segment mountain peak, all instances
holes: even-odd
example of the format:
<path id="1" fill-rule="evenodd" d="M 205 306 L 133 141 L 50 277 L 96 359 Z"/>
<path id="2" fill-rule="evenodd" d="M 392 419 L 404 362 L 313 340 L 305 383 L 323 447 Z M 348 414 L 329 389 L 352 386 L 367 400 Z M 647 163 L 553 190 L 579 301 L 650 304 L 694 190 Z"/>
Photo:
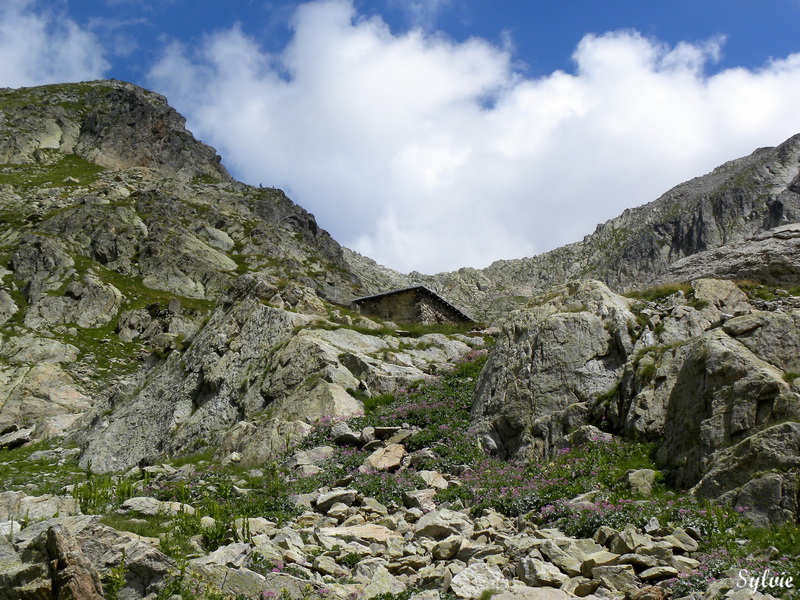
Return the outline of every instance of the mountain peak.
<path id="1" fill-rule="evenodd" d="M 101 166 L 113 168 L 148 167 L 164 175 L 188 179 L 204 177 L 225 181 L 231 180 L 215 150 L 199 141 L 185 128 L 185 119 L 168 104 L 164 96 L 115 79 L 89 82 L 59 84 L 17 89 L 0 89 L 0 162 L 15 164 L 44 161 L 48 152 L 73 153 Z"/>

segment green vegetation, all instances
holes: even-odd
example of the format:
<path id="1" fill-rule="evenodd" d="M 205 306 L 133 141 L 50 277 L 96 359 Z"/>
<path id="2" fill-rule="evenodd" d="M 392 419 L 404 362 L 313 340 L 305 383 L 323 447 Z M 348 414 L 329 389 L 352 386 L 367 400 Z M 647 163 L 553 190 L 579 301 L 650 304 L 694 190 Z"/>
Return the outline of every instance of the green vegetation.
<path id="1" fill-rule="evenodd" d="M 653 302 L 661 301 L 676 293 L 681 292 L 687 297 L 691 297 L 693 293 L 691 286 L 687 283 L 677 283 L 658 286 L 639 291 L 633 291 L 623 294 L 629 298 L 633 298 Z"/>
<path id="2" fill-rule="evenodd" d="M 355 430 L 367 426 L 411 424 L 422 430 L 403 443 L 411 451 L 429 447 L 434 455 L 415 468 L 452 472 L 460 466 L 469 466 L 460 477 L 461 484 L 438 492 L 437 502 L 449 502 L 456 507 L 468 507 L 476 517 L 486 508 L 530 521 L 540 527 L 556 527 L 568 535 L 590 538 L 602 524 L 619 529 L 630 523 L 640 528 L 655 518 L 662 526 L 694 528 L 703 534 L 702 545 L 695 556 L 702 564 L 692 576 L 673 579 L 670 583 L 677 596 L 705 590 L 719 575 L 732 568 L 752 567 L 755 573 L 761 563 L 745 557 L 773 546 L 779 550 L 784 573 L 800 579 L 800 558 L 797 553 L 800 530 L 795 523 L 761 530 L 729 508 L 686 496 L 669 487 L 654 460 L 654 445 L 600 438 L 575 447 L 564 447 L 554 455 L 535 462 L 508 462 L 483 454 L 469 426 L 469 411 L 474 383 L 485 359 L 481 357 L 463 364 L 437 382 L 402 391 L 393 398 L 384 398 L 364 416 L 347 422 Z M 413 469 L 395 474 L 360 473 L 357 469 L 370 453 L 342 446 L 324 466 L 324 474 L 299 480 L 294 484 L 301 491 L 308 491 L 348 476 L 349 486 L 390 505 L 398 503 L 404 490 L 417 489 Z M 656 476 L 653 494 L 646 497 L 635 496 L 623 483 L 623 477 L 630 469 L 654 469 Z M 322 421 L 304 444 L 309 447 L 330 443 L 331 422 Z M 653 365 L 675 345 L 650 347 L 642 353 Z M 611 399 L 618 391 L 616 387 L 596 399 L 601 403 Z M 582 503 L 570 500 L 581 494 L 589 494 Z"/>
<path id="3" fill-rule="evenodd" d="M 781 287 L 750 279 L 748 280 L 738 280 L 734 282 L 743 292 L 745 292 L 750 300 L 755 300 L 772 301 L 783 297 L 792 296 L 800 296 L 800 285 L 790 285 Z"/>
<path id="4" fill-rule="evenodd" d="M 10 164 L 0 165 L 0 184 L 10 184 L 22 190 L 29 190 L 33 188 L 47 188 L 58 187 L 73 188 L 90 184 L 97 180 L 99 174 L 106 169 L 73 154 L 63 155 L 53 164 Z"/>
<path id="5" fill-rule="evenodd" d="M 788 383 L 793 383 L 796 379 L 800 378 L 800 373 L 794 372 L 788 372 L 788 371 L 783 374 L 783 379 Z"/>
<path id="6" fill-rule="evenodd" d="M 740 290 L 746 293 L 749 299 L 757 299 L 767 301 L 775 300 L 778 296 L 774 287 L 771 287 L 754 280 L 740 280 L 734 282 Z"/>
<path id="7" fill-rule="evenodd" d="M 58 493 L 65 486 L 85 479 L 85 472 L 79 468 L 75 457 L 77 449 L 67 453 L 67 458 L 55 452 L 53 442 L 46 441 L 32 443 L 12 449 L 0 448 L 0 490 L 18 489 L 28 486 L 28 494 L 37 494 Z"/>

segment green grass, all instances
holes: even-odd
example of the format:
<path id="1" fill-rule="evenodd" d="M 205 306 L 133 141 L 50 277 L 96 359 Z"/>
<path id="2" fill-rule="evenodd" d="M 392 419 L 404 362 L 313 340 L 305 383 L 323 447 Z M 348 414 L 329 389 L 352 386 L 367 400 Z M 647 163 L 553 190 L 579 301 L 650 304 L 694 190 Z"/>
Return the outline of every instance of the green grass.
<path id="1" fill-rule="evenodd" d="M 691 286 L 687 283 L 676 283 L 658 286 L 642 290 L 629 292 L 623 295 L 627 296 L 625 297 L 654 302 L 661 301 L 679 292 L 683 292 L 686 297 L 690 297 L 693 293 Z"/>
<path id="2" fill-rule="evenodd" d="M 30 458 L 34 452 L 51 450 L 57 447 L 56 442 L 46 441 L 38 441 L 13 449 L 0 448 L 0 491 L 25 489 L 27 494 L 36 494 L 59 493 L 63 487 L 85 479 L 85 472 L 78 467 L 77 459 L 73 457 L 60 464 L 58 458 L 39 458 L 34 460 Z"/>
<path id="3" fill-rule="evenodd" d="M 64 155 L 52 164 L 10 164 L 0 165 L 0 184 L 10 184 L 24 191 L 37 188 L 63 187 L 67 188 L 84 187 L 94 182 L 105 169 L 74 154 Z M 68 178 L 75 178 L 77 182 L 64 182 Z"/>
<path id="4" fill-rule="evenodd" d="M 783 379 L 788 383 L 793 383 L 796 379 L 800 378 L 800 373 L 794 372 L 790 372 L 786 371 L 788 372 L 783 373 Z"/>
<path id="5" fill-rule="evenodd" d="M 166 291 L 150 288 L 145 285 L 137 278 L 125 275 L 104 266 L 88 257 L 78 254 L 73 254 L 72 257 L 75 262 L 75 268 L 81 278 L 90 268 L 105 283 L 113 285 L 125 296 L 124 310 L 130 310 L 147 307 L 152 304 L 162 304 L 166 306 L 173 297 L 178 300 L 183 308 L 197 314 L 203 314 L 210 313 L 215 306 L 215 301 L 209 300 L 192 298 Z"/>

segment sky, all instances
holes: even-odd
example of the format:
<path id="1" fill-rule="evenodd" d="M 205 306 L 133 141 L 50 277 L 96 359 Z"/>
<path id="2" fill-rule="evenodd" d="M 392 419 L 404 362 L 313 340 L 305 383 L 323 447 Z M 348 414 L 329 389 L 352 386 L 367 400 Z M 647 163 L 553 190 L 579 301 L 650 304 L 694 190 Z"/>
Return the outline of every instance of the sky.
<path id="1" fill-rule="evenodd" d="M 531 256 L 580 239 L 625 209 L 652 201 L 673 186 L 763 146 L 775 146 L 800 131 L 800 0 L 335 0 L 297 1 L 277 0 L 1 0 L 0 5 L 0 88 L 105 78 L 122 79 L 164 94 L 199 139 L 215 147 L 233 176 L 249 184 L 280 187 L 340 243 L 398 271 L 433 273 L 465 267 L 484 267 L 496 260 Z"/>

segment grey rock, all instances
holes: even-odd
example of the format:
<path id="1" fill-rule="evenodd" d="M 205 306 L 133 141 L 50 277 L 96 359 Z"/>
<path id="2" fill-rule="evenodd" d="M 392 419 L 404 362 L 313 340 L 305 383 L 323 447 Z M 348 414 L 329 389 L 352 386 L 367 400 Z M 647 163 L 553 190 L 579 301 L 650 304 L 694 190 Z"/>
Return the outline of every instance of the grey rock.
<path id="1" fill-rule="evenodd" d="M 332 427 L 330 435 L 334 442 L 339 445 L 362 446 L 360 434 L 353 431 L 346 422 L 339 422 Z"/>
<path id="2" fill-rule="evenodd" d="M 222 546 L 202 558 L 194 560 L 193 564 L 200 565 L 215 564 L 233 567 L 239 567 L 246 566 L 249 562 L 249 558 L 252 551 L 252 546 L 248 543 L 235 543 Z"/>
<path id="3" fill-rule="evenodd" d="M 451 590 L 457 597 L 470 599 L 477 598 L 486 590 L 492 590 L 503 591 L 508 587 L 508 583 L 500 570 L 495 566 L 480 562 L 478 562 L 464 569 L 454 576 L 451 583 Z"/>
<path id="4" fill-rule="evenodd" d="M 623 479 L 625 487 L 629 489 L 633 494 L 647 497 L 651 495 L 656 473 L 651 469 L 628 470 Z"/>
<path id="5" fill-rule="evenodd" d="M 58 324 L 73 323 L 82 328 L 95 328 L 107 324 L 117 315 L 124 298 L 117 288 L 110 284 L 103 283 L 93 272 L 88 271 L 82 281 L 74 280 L 67 286 L 63 296 L 40 295 L 31 299 L 31 305 L 26 312 L 25 325 L 34 329 L 51 327 Z"/>
<path id="6" fill-rule="evenodd" d="M 300 465 L 317 465 L 331 459 L 334 455 L 335 451 L 333 447 L 329 446 L 319 446 L 306 450 L 301 450 L 294 453 L 284 464 L 285 468 L 292 469 Z"/>
<path id="7" fill-rule="evenodd" d="M 0 288 L 0 325 L 5 325 L 19 310 L 19 309 L 11 296 L 6 290 Z"/>
<path id="8" fill-rule="evenodd" d="M 0 494 L 0 521 L 14 520 L 31 522 L 47 520 L 54 517 L 80 515 L 81 511 L 75 498 L 71 496 L 60 496 L 48 494 L 39 496 L 29 496 L 19 491 L 5 491 Z"/>
<path id="9" fill-rule="evenodd" d="M 576 597 L 565 590 L 546 587 L 515 586 L 509 591 L 505 591 L 492 596 L 495 600 L 570 600 Z"/>
<path id="10" fill-rule="evenodd" d="M 406 585 L 396 577 L 391 574 L 385 567 L 379 567 L 376 571 L 372 579 L 369 583 L 363 590 L 364 597 L 368 599 L 383 594 L 398 594 L 406 591 Z"/>
<path id="11" fill-rule="evenodd" d="M 464 540 L 461 536 L 452 535 L 436 542 L 432 549 L 431 554 L 434 560 L 449 560 L 457 554 L 461 548 Z"/>
<path id="12" fill-rule="evenodd" d="M 447 509 L 442 509 L 424 515 L 415 523 L 414 530 L 414 536 L 417 538 L 424 538 L 443 539 L 451 535 L 462 535 L 469 538 L 475 529 L 471 521 L 465 514 Z"/>
<path id="13" fill-rule="evenodd" d="M 436 510 L 436 504 L 434 500 L 437 490 L 432 488 L 428 489 L 407 491 L 403 493 L 403 499 L 404 503 L 407 508 L 418 508 L 424 512 L 430 512 Z"/>
<path id="14" fill-rule="evenodd" d="M 162 515 L 174 515 L 183 512 L 189 514 L 195 514 L 195 509 L 190 505 L 178 502 L 164 502 L 151 497 L 134 497 L 124 501 L 118 512 L 131 512 L 149 516 Z"/>
<path id="15" fill-rule="evenodd" d="M 406 456 L 406 449 L 400 444 L 392 444 L 375 450 L 358 469 L 363 472 L 376 471 L 392 471 L 396 470 L 401 466 L 403 458 Z"/>
<path id="16" fill-rule="evenodd" d="M 526 584 L 533 587 L 546 586 L 559 587 L 569 579 L 558 567 L 550 563 L 534 558 L 524 558 L 518 563 L 517 570 L 517 577 Z"/>
<path id="17" fill-rule="evenodd" d="M 732 447 L 718 452 L 706 475 L 692 490 L 699 495 L 720 498 L 742 508 L 746 507 L 750 517 L 760 523 L 784 521 L 799 510 L 796 503 L 798 484 L 796 473 L 800 452 L 800 424 L 792 422 L 774 425 L 747 438 Z M 771 474 L 763 472 L 775 469 Z"/>
<path id="18" fill-rule="evenodd" d="M 25 444 L 31 441 L 34 430 L 34 428 L 23 428 L 0 436 L 0 448 L 5 448 L 12 449 Z"/>
<path id="19" fill-rule="evenodd" d="M 59 598 L 79 598 L 87 600 L 100 600 L 104 598 L 103 589 L 98 572 L 85 555 L 80 546 L 69 531 L 61 525 L 55 524 L 47 530 L 46 548 L 51 561 L 53 587 L 51 592 Z"/>
<path id="20" fill-rule="evenodd" d="M 643 581 L 654 581 L 672 578 L 678 576 L 678 570 L 669 566 L 655 566 L 642 571 L 638 576 Z"/>
<path id="21" fill-rule="evenodd" d="M 172 568 L 172 561 L 148 544 L 141 541 L 131 534 L 116 531 L 100 523 L 97 516 L 73 516 L 52 519 L 31 525 L 15 535 L 13 541 L 24 561 L 35 564 L 49 559 L 48 540 L 54 527 L 64 536 L 71 538 L 87 560 L 90 568 L 99 573 L 119 564 L 124 558 L 127 569 L 125 584 L 121 592 L 123 597 L 142 598 L 149 594 L 158 592 L 163 586 L 165 578 Z"/>
<path id="22" fill-rule="evenodd" d="M 54 364 L 72 363 L 78 358 L 79 352 L 78 348 L 70 344 L 46 338 L 42 338 L 30 335 L 23 335 L 11 339 L 7 344 L 3 345 L 2 354 L 15 364 L 39 364 L 43 363 Z"/>
<path id="23" fill-rule="evenodd" d="M 639 588 L 640 583 L 636 576 L 633 568 L 629 565 L 619 565 L 615 566 L 603 566 L 595 567 L 592 571 L 592 578 L 601 582 L 601 586 L 613 592 L 618 592 L 624 594 L 628 594 L 633 592 Z"/>
<path id="24" fill-rule="evenodd" d="M 585 403 L 614 387 L 633 346 L 627 324 L 636 320 L 628 307 L 630 301 L 612 293 L 600 282 L 582 282 L 566 288 L 546 304 L 514 315 L 514 320 L 505 326 L 475 388 L 471 417 L 482 433 L 494 442 L 494 452 L 503 457 L 511 457 L 523 451 L 532 456 L 550 456 L 557 440 L 573 429 L 587 424 L 588 416 Z"/>
<path id="25" fill-rule="evenodd" d="M 586 555 L 574 544 L 569 544 L 562 547 L 553 540 L 545 540 L 539 547 L 539 551 L 551 561 L 555 565 L 570 576 L 576 576 L 581 575 L 581 566 L 586 559 Z"/>
<path id="26" fill-rule="evenodd" d="M 357 491 L 353 489 L 343 488 L 336 488 L 328 492 L 322 493 L 316 498 L 316 510 L 322 513 L 326 513 L 335 503 L 342 503 L 348 506 L 352 505 L 358 495 Z"/>
<path id="27" fill-rule="evenodd" d="M 586 577 L 590 577 L 593 569 L 598 566 L 605 566 L 617 564 L 620 559 L 620 555 L 603 550 L 598 551 L 587 554 L 584 560 L 581 564 L 580 569 L 581 573 Z"/>

